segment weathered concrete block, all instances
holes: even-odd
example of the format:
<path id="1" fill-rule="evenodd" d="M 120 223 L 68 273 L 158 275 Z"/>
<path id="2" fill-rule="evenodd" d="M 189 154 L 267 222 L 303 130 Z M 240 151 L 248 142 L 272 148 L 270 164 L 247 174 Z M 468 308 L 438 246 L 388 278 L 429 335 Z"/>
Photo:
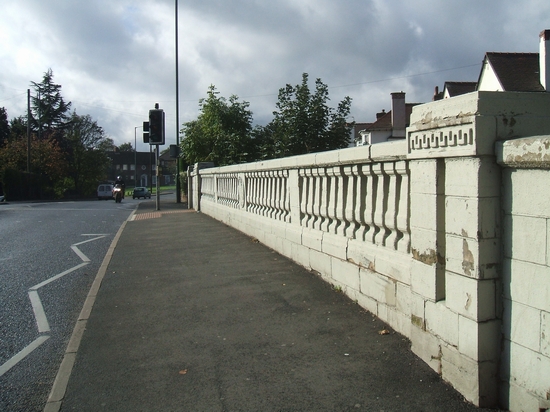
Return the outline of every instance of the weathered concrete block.
<path id="1" fill-rule="evenodd" d="M 295 226 L 290 224 L 285 226 L 285 239 L 289 242 L 297 244 L 302 244 L 302 228 L 299 226 Z"/>
<path id="2" fill-rule="evenodd" d="M 456 347 L 458 346 L 459 326 L 458 322 L 459 318 L 458 314 L 449 309 L 445 304 L 445 302 L 433 302 L 427 301 L 425 305 L 425 313 L 426 331 L 427 331 L 439 337 L 448 344 Z"/>
<path id="3" fill-rule="evenodd" d="M 409 163 L 409 167 L 411 179 L 411 193 L 440 194 L 444 194 L 444 175 L 443 170 L 439 165 L 439 161 L 436 159 L 424 159 L 422 160 L 411 160 Z"/>
<path id="4" fill-rule="evenodd" d="M 368 248 L 375 250 L 374 254 L 375 258 L 374 263 L 374 271 L 398 281 L 410 285 L 410 266 L 411 262 L 410 255 L 395 251 L 382 247 L 372 245 Z"/>
<path id="5" fill-rule="evenodd" d="M 504 232 L 510 235 L 504 237 L 504 255 L 507 257 L 543 265 L 547 263 L 547 259 L 546 255 L 547 249 L 546 241 L 548 234 L 545 218 L 532 217 L 526 216 L 512 216 L 508 215 L 504 217 Z"/>
<path id="6" fill-rule="evenodd" d="M 465 276 L 480 279 L 489 279 L 498 278 L 500 274 L 500 243 L 499 239 L 483 239 L 478 241 L 473 239 L 448 234 L 446 237 L 446 270 Z"/>
<path id="7" fill-rule="evenodd" d="M 455 274 L 451 272 L 447 272 L 446 277 L 446 296 L 447 306 L 454 311 L 475 321 L 480 322 L 496 318 L 496 292 L 495 281 L 491 279 L 487 280 L 479 280 Z"/>
<path id="8" fill-rule="evenodd" d="M 550 312 L 541 312 L 541 330 L 540 339 L 541 353 L 546 356 L 550 357 Z"/>
<path id="9" fill-rule="evenodd" d="M 309 251 L 310 256 L 309 261 L 310 259 L 310 265 L 311 269 L 320 273 L 324 277 L 332 278 L 332 258 L 324 253 L 311 249 Z"/>
<path id="10" fill-rule="evenodd" d="M 479 362 L 475 361 L 461 353 L 455 348 L 451 346 L 442 346 L 442 378 L 447 381 L 461 393 L 465 398 L 473 403 L 477 406 L 486 407 L 493 407 L 497 405 L 498 399 L 498 362 L 484 361 L 486 362 Z"/>
<path id="11" fill-rule="evenodd" d="M 445 194 L 449 196 L 470 197 L 474 198 L 483 197 L 500 197 L 500 178 L 501 174 L 500 167 L 495 163 L 493 158 L 487 157 L 480 158 L 472 157 L 461 157 L 457 158 L 449 158 L 445 159 Z"/>
<path id="12" fill-rule="evenodd" d="M 550 357 L 544 356 L 541 353 L 533 351 L 521 345 L 509 341 L 505 341 L 503 359 L 509 360 L 509 366 L 508 370 L 503 370 L 504 374 L 503 378 L 512 380 L 515 384 L 533 394 L 541 400 L 547 400 L 549 396 L 550 368 Z"/>
<path id="13" fill-rule="evenodd" d="M 347 256 L 347 260 L 352 263 L 354 263 L 364 268 L 371 268 L 373 271 L 375 266 L 376 248 L 370 245 L 363 241 L 355 239 L 348 239 Z"/>
<path id="14" fill-rule="evenodd" d="M 550 267 L 517 260 L 508 259 L 504 259 L 502 280 L 503 288 L 503 294 L 505 298 L 517 302 L 545 311 L 550 312 Z"/>
<path id="15" fill-rule="evenodd" d="M 359 305 L 371 313 L 376 316 L 378 316 L 378 302 L 369 296 L 365 295 L 359 292 L 356 296 L 357 302 Z"/>
<path id="16" fill-rule="evenodd" d="M 433 301 L 437 301 L 445 296 L 445 283 L 444 274 L 438 271 L 437 265 L 428 265 L 416 260 L 411 260 L 411 290 L 429 300 Z"/>
<path id="17" fill-rule="evenodd" d="M 520 303 L 504 300 L 504 314 L 503 321 L 506 326 L 503 332 L 505 338 L 536 352 L 541 352 L 540 342 L 541 344 L 541 311 Z"/>
<path id="18" fill-rule="evenodd" d="M 500 405 L 507 410 L 514 411 L 534 411 L 538 412 L 548 408 L 542 408 L 540 398 L 538 398 L 524 388 L 517 385 L 512 382 L 508 384 L 503 384 L 503 385 L 500 391 Z"/>
<path id="19" fill-rule="evenodd" d="M 360 270 L 358 266 L 348 262 L 336 258 L 332 258 L 332 277 L 335 281 L 344 286 L 355 290 L 360 292 L 359 270 Z"/>
<path id="20" fill-rule="evenodd" d="M 306 247 L 296 243 L 292 243 L 291 250 L 291 254 L 290 259 L 303 266 L 309 269 L 310 267 L 310 249 Z"/>
<path id="21" fill-rule="evenodd" d="M 384 306 L 386 309 L 386 321 L 394 330 L 403 335 L 410 338 L 411 332 L 411 327 L 410 317 L 405 314 L 401 312 L 395 307 L 381 304 L 379 306 Z"/>
<path id="22" fill-rule="evenodd" d="M 322 251 L 322 246 L 323 232 L 315 229 L 305 228 L 305 226 L 302 230 L 302 244 L 307 247 L 318 251 Z"/>
<path id="23" fill-rule="evenodd" d="M 426 363 L 435 371 L 441 375 L 441 359 L 442 355 L 441 350 L 441 341 L 435 336 L 430 333 L 416 327 L 412 327 L 410 337 L 412 346 L 411 347 L 412 351 Z"/>
<path id="24" fill-rule="evenodd" d="M 422 330 L 425 330 L 425 298 L 418 294 L 411 291 L 410 298 L 410 313 L 411 325 Z"/>
<path id="25" fill-rule="evenodd" d="M 459 316 L 459 341 L 458 350 L 470 358 L 476 361 L 491 361 L 498 362 L 500 353 L 500 334 L 501 324 L 500 320 L 495 320 L 479 323 L 463 316 Z"/>
<path id="26" fill-rule="evenodd" d="M 446 199 L 446 223 L 445 227 L 447 233 L 475 239 L 486 239 L 500 237 L 500 198 L 494 197 L 475 199 L 477 198 L 455 197 L 448 196 Z"/>
<path id="27" fill-rule="evenodd" d="M 438 251 L 438 233 L 434 230 L 429 230 L 415 227 L 411 227 L 411 252 L 414 260 L 420 261 L 428 265 L 433 265 L 439 261 L 444 261 L 445 257 L 440 255 Z"/>
<path id="28" fill-rule="evenodd" d="M 287 224 L 285 222 L 277 221 L 272 221 L 272 222 L 269 229 L 272 234 L 276 236 L 281 238 L 285 238 L 286 234 L 286 228 Z"/>
<path id="29" fill-rule="evenodd" d="M 437 205 L 439 195 L 420 193 L 411 193 L 410 198 L 411 203 L 410 208 L 411 213 L 410 218 L 410 224 L 411 228 L 418 228 L 436 231 L 440 227 L 442 227 L 443 222 L 438 222 Z M 411 234 L 415 232 L 413 229 Z"/>
<path id="30" fill-rule="evenodd" d="M 411 290 L 410 285 L 408 285 L 398 282 L 396 286 L 397 286 L 396 291 L 396 309 L 408 317 L 410 324 L 411 306 Z"/>
<path id="31" fill-rule="evenodd" d="M 396 302 L 397 282 L 387 277 L 366 269 L 360 269 L 359 273 L 360 285 L 360 289 L 361 293 L 389 306 L 395 306 Z"/>
<path id="32" fill-rule="evenodd" d="M 348 239 L 342 236 L 332 234 L 328 233 L 323 234 L 322 248 L 322 252 L 338 258 L 342 260 L 347 260 L 347 249 Z"/>
<path id="33" fill-rule="evenodd" d="M 503 201 L 502 208 L 509 213 L 513 210 L 513 214 L 517 215 L 550 218 L 550 193 L 547 189 L 550 187 L 550 173 L 546 170 L 526 169 L 528 170 L 507 169 L 503 169 L 503 180 L 507 183 L 503 185 Z M 536 192 L 536 196 L 532 195 Z"/>

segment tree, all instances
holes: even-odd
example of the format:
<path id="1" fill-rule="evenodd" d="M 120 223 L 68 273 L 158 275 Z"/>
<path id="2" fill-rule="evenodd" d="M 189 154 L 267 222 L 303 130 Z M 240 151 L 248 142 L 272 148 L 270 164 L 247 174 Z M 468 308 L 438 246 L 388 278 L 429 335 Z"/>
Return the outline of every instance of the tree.
<path id="1" fill-rule="evenodd" d="M 31 141 L 31 170 L 34 176 L 40 176 L 40 190 L 45 197 L 63 194 L 55 189 L 60 186 L 66 171 L 66 162 L 63 153 L 55 141 L 51 139 L 43 139 L 39 140 L 34 136 Z M 8 174 L 13 177 L 23 174 L 26 169 L 27 161 L 27 139 L 9 139 L 4 146 L 0 148 L 0 177 L 6 190 L 15 183 L 6 177 Z"/>
<path id="2" fill-rule="evenodd" d="M 237 96 L 233 95 L 228 100 L 218 96 L 215 86 L 211 85 L 207 93 L 207 98 L 199 100 L 200 113 L 197 119 L 184 124 L 182 131 L 184 135 L 181 145 L 184 158 L 190 165 L 197 162 L 210 161 L 218 165 L 224 165 L 247 162 L 254 159 L 254 149 L 251 137 L 252 125 L 252 112 L 248 109 L 249 103 L 244 101 L 239 102 Z"/>
<path id="3" fill-rule="evenodd" d="M 281 157 L 337 149 L 347 147 L 353 124 L 346 121 L 351 109 L 351 97 L 345 97 L 338 105 L 336 109 L 328 107 L 326 103 L 329 99 L 328 86 L 319 79 L 315 80 L 315 92 L 311 92 L 308 85 L 308 73 L 303 73 L 301 85 L 292 86 L 288 84 L 279 90 L 278 100 L 273 121 L 264 128 L 257 129 L 257 135 L 262 145 L 261 152 L 264 156 Z"/>
<path id="4" fill-rule="evenodd" d="M 61 85 L 53 83 L 53 69 L 48 69 L 43 78 L 41 83 L 30 82 L 35 92 L 31 99 L 31 108 L 32 120 L 31 125 L 40 137 L 51 137 L 56 132 L 62 131 L 67 125 L 71 102 L 66 103 L 61 95 Z M 57 140 L 63 138 L 58 135 Z"/>
<path id="5" fill-rule="evenodd" d="M 134 151 L 132 143 L 128 142 L 126 143 L 124 143 L 117 147 L 120 152 L 132 152 Z"/>
<path id="6" fill-rule="evenodd" d="M 6 108 L 2 107 L 0 109 L 0 146 L 1 148 L 8 139 L 10 134 L 10 128 L 8 120 Z"/>
<path id="7" fill-rule="evenodd" d="M 74 191 L 79 195 L 87 195 L 93 192 L 96 186 L 98 181 L 102 179 L 109 161 L 105 148 L 109 140 L 105 135 L 104 130 L 88 115 L 80 116 L 73 112 L 66 131 L 66 139 L 69 144 L 70 151 L 68 159 L 68 175 L 71 179 Z"/>

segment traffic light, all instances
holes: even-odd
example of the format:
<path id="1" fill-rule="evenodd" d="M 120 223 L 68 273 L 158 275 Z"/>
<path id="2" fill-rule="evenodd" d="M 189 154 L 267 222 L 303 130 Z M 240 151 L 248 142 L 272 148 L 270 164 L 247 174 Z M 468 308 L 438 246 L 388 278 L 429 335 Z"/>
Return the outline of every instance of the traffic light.
<path id="1" fill-rule="evenodd" d="M 161 109 L 151 109 L 149 112 L 149 144 L 154 145 L 164 145 L 165 143 L 164 111 Z"/>
<path id="2" fill-rule="evenodd" d="M 143 143 L 149 143 L 149 123 L 148 121 L 144 121 L 143 124 Z"/>

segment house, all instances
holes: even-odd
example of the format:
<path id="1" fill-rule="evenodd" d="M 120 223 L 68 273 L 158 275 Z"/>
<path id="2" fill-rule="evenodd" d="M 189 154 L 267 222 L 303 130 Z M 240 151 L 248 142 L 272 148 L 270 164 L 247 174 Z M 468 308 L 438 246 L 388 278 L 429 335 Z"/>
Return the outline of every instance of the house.
<path id="1" fill-rule="evenodd" d="M 454 97 L 459 95 L 476 91 L 477 86 L 477 82 L 468 82 L 450 81 L 445 82 L 443 91 L 439 93 L 439 89 L 436 85 L 433 101 Z"/>
<path id="2" fill-rule="evenodd" d="M 540 70 L 539 53 L 504 53 L 488 52 L 485 56 L 479 78 L 477 88 L 478 91 L 498 91 L 521 92 L 542 92 L 547 90 L 541 85 Z"/>
<path id="3" fill-rule="evenodd" d="M 550 90 L 550 29 L 540 32 L 539 53 L 487 52 L 484 58 L 482 68 L 477 82 L 445 82 L 444 91 L 440 93 L 436 85 L 433 101 L 443 99 L 475 91 L 497 91 L 520 92 L 544 92 Z"/>
<path id="4" fill-rule="evenodd" d="M 154 153 L 146 152 L 136 152 L 132 151 L 128 152 L 113 151 L 108 153 L 111 163 L 107 171 L 107 180 L 112 181 L 116 180 L 116 176 L 121 176 L 128 186 L 149 186 L 154 182 L 155 158 Z"/>
<path id="5" fill-rule="evenodd" d="M 376 122 L 368 124 L 364 129 L 359 131 L 360 138 L 357 143 L 357 146 L 361 146 L 399 139 L 403 139 L 406 137 L 405 130 L 409 123 L 412 108 L 419 103 L 405 103 L 405 92 L 395 92 L 391 93 L 392 99 L 392 109 L 388 112 L 383 111 L 376 114 Z"/>
<path id="6" fill-rule="evenodd" d="M 374 123 L 370 123 L 358 122 L 359 123 L 354 123 L 354 125 L 351 131 L 350 139 L 348 147 L 353 147 L 357 146 L 357 143 L 361 141 L 360 131 L 361 133 L 361 131 L 366 129 L 372 125 Z"/>

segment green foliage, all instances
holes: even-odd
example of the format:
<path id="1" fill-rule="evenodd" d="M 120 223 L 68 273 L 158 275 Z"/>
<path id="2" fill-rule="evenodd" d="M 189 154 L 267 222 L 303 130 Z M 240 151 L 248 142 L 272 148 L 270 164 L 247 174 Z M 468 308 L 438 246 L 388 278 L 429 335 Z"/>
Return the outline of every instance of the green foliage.
<path id="1" fill-rule="evenodd" d="M 69 143 L 68 172 L 67 176 L 71 178 L 74 183 L 73 191 L 78 195 L 84 196 L 93 193 L 97 185 L 97 182 L 103 178 L 104 171 L 107 167 L 110 161 L 105 150 L 104 151 L 106 137 L 102 128 L 88 115 L 80 116 L 73 112 L 65 134 L 66 141 Z"/>
<path id="2" fill-rule="evenodd" d="M 66 103 L 61 95 L 61 85 L 53 83 L 53 69 L 49 69 L 44 75 L 41 83 L 30 82 L 35 92 L 31 99 L 31 111 L 32 115 L 31 128 L 41 136 L 51 137 L 53 133 L 58 132 L 66 127 L 69 118 L 69 114 L 71 103 Z"/>
<path id="3" fill-rule="evenodd" d="M 120 152 L 133 152 L 134 150 L 133 146 L 131 142 L 126 142 L 128 143 L 124 143 L 117 147 Z"/>
<path id="4" fill-rule="evenodd" d="M 6 108 L 2 107 L 0 109 L 0 147 L 2 147 L 4 143 L 8 140 L 10 133 L 10 128 L 8 120 Z"/>
<path id="5" fill-rule="evenodd" d="M 262 158 L 279 157 L 331 150 L 347 147 L 353 124 L 346 121 L 351 109 L 351 98 L 347 97 L 339 103 L 337 109 L 330 108 L 326 103 L 329 99 L 328 86 L 319 79 L 315 80 L 315 92 L 311 92 L 308 85 L 308 73 L 303 73 L 301 85 L 292 86 L 288 84 L 279 90 L 278 100 L 273 121 L 265 127 L 256 130 L 258 140 L 260 141 Z"/>
<path id="6" fill-rule="evenodd" d="M 244 101 L 239 103 L 238 97 L 233 95 L 228 100 L 218 96 L 215 86 L 211 85 L 207 93 L 207 98 L 199 101 L 200 113 L 197 119 L 184 124 L 182 131 L 185 137 L 182 141 L 181 146 L 184 159 L 190 164 L 209 161 L 219 165 L 224 165 L 247 162 L 254 159 L 250 135 L 252 128 L 252 112 L 248 109 L 249 103 Z"/>

